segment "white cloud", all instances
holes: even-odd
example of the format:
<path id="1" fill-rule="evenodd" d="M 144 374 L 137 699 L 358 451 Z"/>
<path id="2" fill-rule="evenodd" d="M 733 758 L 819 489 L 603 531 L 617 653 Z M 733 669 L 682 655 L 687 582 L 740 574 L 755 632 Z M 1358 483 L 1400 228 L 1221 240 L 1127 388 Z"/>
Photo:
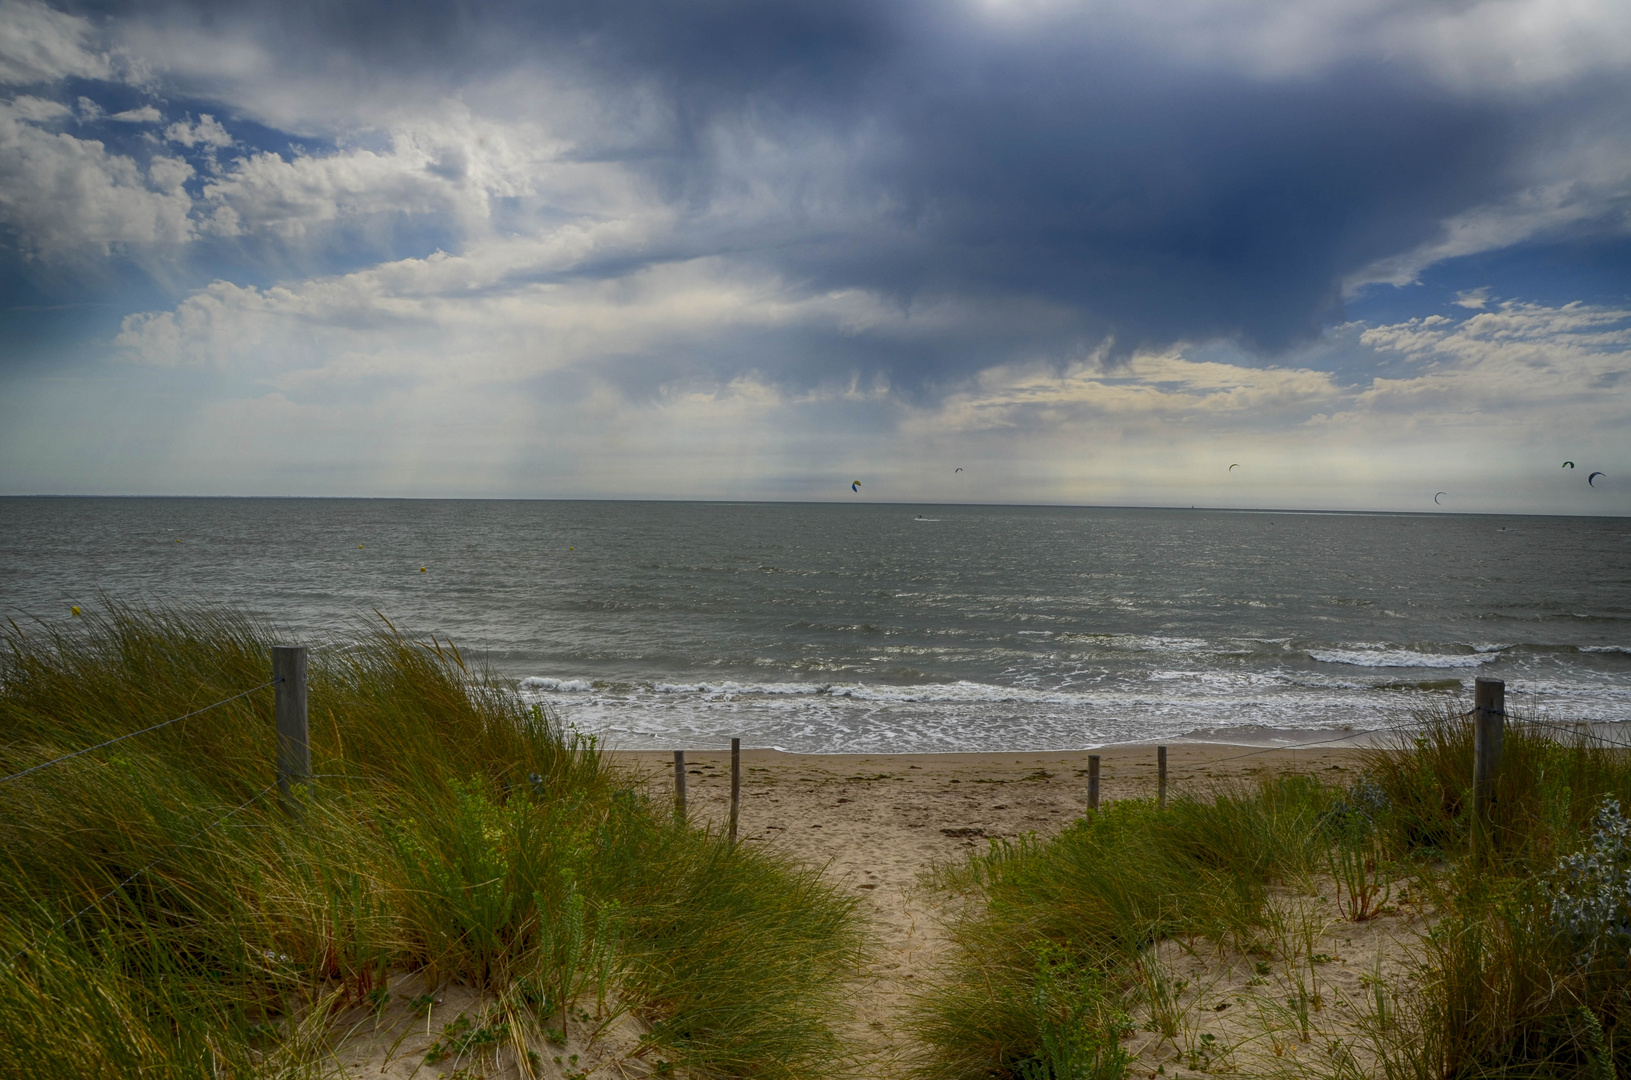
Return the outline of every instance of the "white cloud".
<path id="1" fill-rule="evenodd" d="M 392 228 L 416 217 L 468 244 L 479 244 L 489 232 L 495 204 L 503 200 L 513 215 L 509 231 L 535 229 L 532 215 L 541 213 L 556 232 L 562 220 L 604 221 L 648 215 L 649 198 L 639 193 L 630 174 L 616 163 L 571 160 L 569 146 L 527 121 L 503 124 L 476 116 L 456 100 L 384 133 L 384 146 L 342 146 L 328 153 L 286 156 L 258 151 L 225 160 L 217 153 L 234 145 L 232 134 L 210 113 L 172 123 L 163 133 L 169 143 L 206 152 L 210 173 L 195 198 L 175 178 L 180 159 L 158 154 L 145 169 L 134 158 L 109 151 L 102 142 L 19 130 L 17 123 L 41 125 L 67 120 L 74 114 L 66 105 L 26 94 L 0 106 L 9 126 L 0 140 L 0 176 L 8 177 L 13 189 L 0 195 L 12 207 L 6 219 L 24 231 L 27 248 L 36 258 L 72 257 L 110 244 L 170 244 L 209 235 L 274 237 L 289 245 L 320 244 L 335 227 Z M 146 106 L 112 115 L 109 119 L 146 125 L 163 120 L 157 108 Z"/>
<path id="2" fill-rule="evenodd" d="M 857 192 L 854 164 L 887 158 L 886 131 L 781 128 L 782 118 L 699 129 L 722 178 L 708 206 L 690 205 L 583 147 L 597 131 L 651 146 L 671 104 L 647 86 L 594 95 L 536 72 L 501 72 L 457 90 L 346 66 L 298 80 L 255 40 L 125 23 L 123 45 L 216 111 L 167 124 L 163 137 L 209 163 L 196 198 L 184 186 L 195 174 L 173 148 L 144 163 L 72 134 L 68 106 L 25 94 L 0 105 L 0 216 L 36 258 L 187 242 L 206 236 L 271 237 L 317 250 L 338 228 L 390 228 L 408 216 L 449 238 L 449 252 L 265 288 L 218 280 L 169 309 L 127 317 L 116 342 L 128 366 L 206 369 L 191 444 L 248 468 L 235 448 L 254 445 L 270 462 L 356 461 L 353 483 L 407 491 L 432 476 L 443 492 L 521 461 L 555 487 L 527 493 L 723 494 L 776 477 L 786 495 L 821 470 L 869 469 L 903 479 L 920 464 L 963 454 L 1007 478 L 978 497 L 1082 500 L 1151 497 L 1188 503 L 1216 455 L 1257 454 L 1238 485 L 1262 505 L 1283 491 L 1318 504 L 1322 491 L 1267 461 L 1402 484 L 1426 456 L 1471 468 L 1481 432 L 1500 429 L 1505 453 L 1555 437 L 1625 440 L 1626 318 L 1618 309 L 1504 303 L 1477 289 L 1456 298 L 1466 314 L 1340 331 L 1381 374 L 1355 384 L 1307 360 L 1276 365 L 1196 359 L 1192 349 L 1138 356 L 1123 367 L 1050 356 L 1029 363 L 997 362 L 932 404 L 905 401 L 880 380 L 793 391 L 775 377 L 779 353 L 799 333 L 924 349 L 1059 316 L 1038 304 L 915 297 L 910 309 L 861 288 L 815 294 L 731 260 L 666 249 L 686 223 L 714 236 L 854 237 L 898 210 Z M 1359 60 L 1473 99 L 1559 85 L 1631 63 L 1631 4 L 1518 0 L 1411 6 L 1388 0 L 1185 0 L 1157 5 L 1117 1 L 1088 6 L 1107 28 L 1209 65 L 1288 82 Z M 1433 240 L 1368 268 L 1346 284 L 1413 281 L 1425 265 L 1611 216 L 1631 203 L 1631 159 L 1617 114 L 1520 164 L 1507 198 L 1448 217 Z M 0 83 L 121 77 L 86 21 L 35 4 L 0 0 Z M 253 118 L 334 144 L 324 153 L 239 152 L 219 116 Z M 746 339 L 763 343 L 727 363 L 646 379 L 618 377 Z M 119 123 L 164 125 L 160 109 L 148 104 L 106 117 Z M 1044 3 L 1002 17 L 1054 18 Z M 148 133 L 127 133 L 143 149 L 163 146 Z"/>
<path id="3" fill-rule="evenodd" d="M 16 230 L 27 254 L 55 256 L 94 251 L 106 254 L 116 246 L 185 242 L 193 236 L 192 200 L 181 185 L 193 172 L 187 163 L 162 156 L 153 157 L 145 169 L 130 157 L 108 152 L 103 143 L 47 130 L 39 125 L 67 114 L 67 107 L 33 98 L 20 98 L 0 105 L 0 220 Z"/>
<path id="4" fill-rule="evenodd" d="M 735 332 L 788 333 L 810 330 L 881 340 L 938 341 L 966 335 L 1003 314 L 952 298 L 906 310 L 862 289 L 809 295 L 761 274 L 745 274 L 723 258 L 707 258 L 650 266 L 613 279 L 576 279 L 572 267 L 641 246 L 664 221 L 563 226 L 544 240 L 491 241 L 463 254 L 404 260 L 345 275 L 261 290 L 218 281 L 172 309 L 128 317 L 117 343 L 130 360 L 160 366 L 195 366 L 247 373 L 285 388 L 393 377 L 503 384 L 567 370 L 593 371 L 606 360 L 670 354 L 726 340 Z M 1460 321 L 1439 315 L 1371 328 L 1339 327 L 1355 348 L 1409 362 L 1406 370 L 1354 384 L 1313 366 L 1282 366 L 1195 360 L 1184 351 L 1140 355 L 1117 367 L 1090 356 L 1059 371 L 1052 364 L 994 366 L 911 421 L 926 431 L 1048 429 L 1110 418 L 1137 424 L 1200 423 L 1212 428 L 1295 425 L 1397 412 L 1404 398 L 1460 399 L 1455 409 L 1420 421 L 1458 424 L 1469 416 L 1537 415 L 1594 399 L 1593 415 L 1609 417 L 1618 406 L 1599 392 L 1631 369 L 1631 311 L 1580 304 L 1557 307 L 1491 299 L 1479 289 L 1472 314 Z"/>
<path id="5" fill-rule="evenodd" d="M 165 138 L 169 141 L 191 148 L 200 145 L 213 148 L 223 148 L 232 145 L 234 140 L 221 124 L 211 114 L 201 114 L 196 125 L 187 120 L 178 121 L 170 125 L 165 132 Z"/>
<path id="6" fill-rule="evenodd" d="M 1631 8 L 1614 0 L 1466 0 L 1460 3 L 1400 3 L 1395 0 L 1166 0 L 1158 5 L 1132 0 L 1104 0 L 1071 10 L 1106 31 L 1115 31 L 1199 66 L 1228 66 L 1265 79 L 1299 79 L 1357 60 L 1415 69 L 1411 72 L 1458 92 L 1480 93 L 1530 89 L 1623 68 L 1631 59 Z M 995 2 L 987 7 L 997 18 L 1056 19 L 1065 4 Z"/>
<path id="7" fill-rule="evenodd" d="M 65 105 L 58 102 L 31 96 L 23 95 L 1 105 L 0 109 L 14 119 L 35 124 L 45 124 L 64 119 L 72 115 L 72 111 Z"/>
<path id="8" fill-rule="evenodd" d="M 1440 223 L 1438 235 L 1423 244 L 1385 258 L 1349 276 L 1343 284 L 1345 294 L 1352 295 L 1367 284 L 1409 285 L 1416 283 L 1423 269 L 1445 260 L 1500 249 L 1535 238 L 1565 234 L 1571 226 L 1589 222 L 1624 233 L 1631 231 L 1631 154 L 1618 136 L 1590 147 L 1591 154 L 1572 159 L 1542 154 L 1529 164 L 1539 175 L 1509 198 L 1453 215 Z M 1581 159 L 1586 156 L 1598 158 L 1591 163 Z"/>
<path id="9" fill-rule="evenodd" d="M 1138 356 L 1118 367 L 1092 357 L 1065 366 L 1002 364 L 929 405 L 900 397 L 881 381 L 792 391 L 767 370 L 736 374 L 680 373 L 640 393 L 620 389 L 607 374 L 751 333 L 764 340 L 767 359 L 800 332 L 844 333 L 865 341 L 928 341 L 965 336 L 1002 313 L 951 301 L 907 310 L 861 290 L 809 296 L 713 257 L 650 267 L 613 280 L 578 280 L 566 272 L 664 229 L 658 221 L 573 224 L 542 239 L 485 242 L 468 253 L 394 262 L 351 274 L 264 290 L 218 282 L 172 309 L 128 318 L 118 344 L 132 362 L 205 367 L 242 390 L 211 408 L 265 434 L 258 445 L 271 456 L 305 453 L 273 436 L 249 403 L 266 403 L 285 430 L 321 430 L 316 443 L 372 464 L 379 486 L 345 490 L 774 497 L 820 496 L 827 472 L 867 474 L 878 497 L 1234 505 L 1388 507 L 1453 486 L 1462 507 L 1613 511 L 1607 502 L 1576 505 L 1547 487 L 1555 453 L 1631 470 L 1622 385 L 1631 385 L 1631 311 L 1579 304 L 1556 307 L 1484 298 L 1485 307 L 1382 326 L 1338 328 L 1321 352 L 1385 374 L 1351 382 L 1307 359 L 1283 365 L 1193 356 L 1187 349 Z M 941 465 L 954 459 L 974 472 L 954 480 Z M 455 446 L 444 469 L 425 448 Z M 1520 487 L 1501 488 L 1499 476 L 1522 478 Z"/>
<path id="10" fill-rule="evenodd" d="M 1556 307 L 1507 300 L 1462 321 L 1436 317 L 1373 328 L 1360 335 L 1364 345 L 1409 361 L 1408 370 L 1396 377 L 1377 377 L 1328 422 L 1363 427 L 1368 432 L 1382 430 L 1455 432 L 1473 442 L 1544 440 L 1626 440 L 1631 423 L 1623 404 L 1624 389 L 1631 388 L 1631 311 L 1576 303 Z"/>
<path id="11" fill-rule="evenodd" d="M 1631 501 L 1606 499 L 1554 475 L 1562 458 L 1592 459 L 1601 468 L 1631 469 L 1631 419 L 1623 405 L 1624 388 L 1631 385 L 1631 310 L 1575 304 L 1556 307 L 1507 301 L 1460 320 L 1436 316 L 1366 329 L 1339 328 L 1329 346 L 1342 355 L 1357 347 L 1368 364 L 1390 361 L 1388 373 L 1353 384 L 1316 368 L 1192 360 L 1184 351 L 1136 357 L 1121 369 L 1084 364 L 1061 373 L 1000 367 L 983 373 L 977 384 L 930 407 L 905 409 L 898 438 L 880 454 L 956 462 L 1005 479 L 1002 497 L 1134 503 L 1427 509 L 1434 490 L 1453 485 L 1461 509 L 1625 513 Z M 934 497 L 967 498 L 967 482 L 938 478 L 931 484 Z"/>
<path id="12" fill-rule="evenodd" d="M 645 267 L 620 278 L 551 280 L 587 260 L 639 244 L 648 223 L 617 221 L 564 227 L 542 240 L 492 242 L 458 257 L 439 252 L 425 259 L 402 260 L 355 273 L 264 290 L 217 281 L 171 310 L 128 316 L 115 343 L 130 360 L 157 366 L 189 366 L 252 372 L 279 384 L 341 382 L 386 375 L 482 382 L 513 382 L 568 368 L 588 368 L 604 360 L 705 345 L 734 330 L 773 330 L 815 325 L 845 334 L 887 327 L 907 319 L 897 308 L 859 290 L 805 297 L 778 281 L 735 271 L 724 260 L 709 258 Z M 921 324 L 933 328 L 944 314 L 930 309 Z"/>
<path id="13" fill-rule="evenodd" d="M 55 79 L 67 74 L 131 80 L 130 71 L 156 72 L 167 88 L 219 102 L 224 111 L 170 123 L 163 134 L 180 147 L 206 150 L 212 176 L 190 213 L 193 236 L 270 234 L 288 243 L 320 243 L 332 227 L 365 219 L 417 217 L 461 246 L 484 239 L 497 202 L 510 199 L 550 217 L 605 210 L 589 176 L 611 187 L 617 213 L 651 214 L 658 192 L 629 197 L 639 180 L 612 164 L 572 164 L 578 140 L 615 133 L 624 146 L 643 145 L 671 119 L 672 103 L 648 84 L 588 90 L 563 73 L 521 68 L 487 73 L 453 88 L 444 79 L 338 62 L 291 78 L 289 64 L 238 22 L 216 32 L 157 13 L 110 24 L 120 47 L 113 53 L 97 52 L 94 24 L 27 0 L 0 0 L 0 78 Z M 1271 80 L 1304 80 L 1356 60 L 1400 70 L 1400 78 L 1429 79 L 1471 100 L 1509 91 L 1525 93 L 1631 65 L 1631 5 L 1590 0 L 1473 0 L 1459 4 L 1410 5 L 1390 0 L 1101 0 L 1084 7 L 1023 0 L 987 6 L 991 17 L 1010 21 L 1091 20 L 1100 36 L 1121 37 L 1200 68 L 1220 67 Z M 819 235 L 826 229 L 868 231 L 899 208 L 870 203 L 856 188 L 853 165 L 889 152 L 866 122 L 844 136 L 816 125 L 794 132 L 749 124 L 702 129 L 723 181 L 710 212 L 695 226 Z M 1371 283 L 1408 284 L 1433 263 L 1620 216 L 1631 202 L 1631 159 L 1617 108 L 1593 128 L 1571 120 L 1572 143 L 1542 148 L 1505 185 L 1512 195 L 1447 216 L 1432 239 L 1353 273 L 1342 283 L 1349 294 Z M 335 152 L 290 157 L 260 152 L 225 161 L 234 139 L 216 115 L 240 116 L 337 141 Z M 121 123 L 162 124 L 160 110 L 148 105 L 111 115 Z"/>
<path id="14" fill-rule="evenodd" d="M 642 214 L 650 198 L 639 194 L 629 173 L 616 163 L 573 161 L 570 144 L 530 120 L 503 122 L 475 113 L 464 103 L 451 99 L 435 103 L 412 118 L 375 133 L 380 141 L 367 147 L 345 144 L 330 153 L 283 156 L 262 151 L 234 159 L 204 185 L 200 211 L 209 215 L 217 232 L 252 234 L 264 231 L 290 240 L 319 235 L 333 224 L 386 216 L 396 219 L 414 217 L 448 227 L 463 243 L 476 244 L 486 238 L 496 203 L 505 200 L 513 214 L 510 235 L 537 229 L 545 235 L 563 219 L 603 220 Z M 539 227 L 531 215 L 540 212 L 547 224 Z"/>
<path id="15" fill-rule="evenodd" d="M 1213 430 L 1237 425 L 1281 427 L 1302 422 L 1311 414 L 1341 402 L 1345 394 L 1329 373 L 1300 368 L 1258 367 L 1190 360 L 1181 352 L 1139 355 L 1123 365 L 1084 364 L 1060 374 L 1003 367 L 985 371 L 974 388 L 951 396 L 931 410 L 915 414 L 911 429 L 922 433 L 984 430 L 1041 431 L 1092 426 L 1106 422 L 1137 426 L 1203 423 Z"/>
<path id="16" fill-rule="evenodd" d="M 299 156 L 288 161 L 276 154 L 261 153 L 238 159 L 228 170 L 205 185 L 204 200 L 215 206 L 222 230 L 235 233 L 268 230 L 294 238 L 337 220 L 383 213 L 421 215 L 449 212 L 456 201 L 453 185 L 427 168 L 431 161 L 418 154 L 408 155 L 355 150 L 320 156 Z"/>
<path id="17" fill-rule="evenodd" d="M 1459 322 L 1443 316 L 1432 316 L 1364 330 L 1360 341 L 1372 347 L 1417 357 L 1432 354 L 1468 362 L 1491 362 L 1538 358 L 1569 365 L 1584 357 L 1597 357 L 1624 364 L 1631 344 L 1631 310 L 1574 303 L 1556 307 L 1509 300 Z"/>
<path id="18" fill-rule="evenodd" d="M 107 79 L 113 76 L 113 66 L 107 54 L 93 49 L 94 28 L 87 19 L 60 12 L 33 0 L 4 0 L 0 5 L 0 85 L 24 85 L 50 83 L 71 76 L 93 79 Z"/>
<path id="19" fill-rule="evenodd" d="M 119 112 L 110 115 L 109 119 L 127 123 L 148 124 L 161 123 L 163 118 L 158 109 L 150 105 L 145 105 L 140 107 Z"/>

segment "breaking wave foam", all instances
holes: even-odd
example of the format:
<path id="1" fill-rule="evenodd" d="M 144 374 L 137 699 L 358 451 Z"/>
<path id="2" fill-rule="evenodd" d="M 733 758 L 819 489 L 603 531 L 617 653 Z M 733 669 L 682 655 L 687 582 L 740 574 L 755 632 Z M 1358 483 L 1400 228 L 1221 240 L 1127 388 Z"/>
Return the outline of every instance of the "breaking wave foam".
<path id="1" fill-rule="evenodd" d="M 1354 648 L 1348 649 L 1309 650 L 1308 655 L 1318 662 L 1373 668 L 1427 668 L 1432 669 L 1477 667 L 1494 661 L 1500 654 L 1494 650 L 1453 654 L 1425 653 L 1413 650 L 1384 648 L 1377 649 Z"/>
<path id="2" fill-rule="evenodd" d="M 968 681 L 901 686 L 882 684 L 748 683 L 731 682 L 711 683 L 658 683 L 651 688 L 657 694 L 693 694 L 715 699 L 746 696 L 804 696 L 815 695 L 878 703 L 978 703 L 1075 704 L 1087 699 L 1082 694 L 998 686 Z"/>
<path id="3" fill-rule="evenodd" d="M 529 677 L 520 681 L 519 688 L 524 691 L 541 692 L 581 692 L 593 690 L 592 681 L 581 679 L 561 679 L 545 677 Z"/>

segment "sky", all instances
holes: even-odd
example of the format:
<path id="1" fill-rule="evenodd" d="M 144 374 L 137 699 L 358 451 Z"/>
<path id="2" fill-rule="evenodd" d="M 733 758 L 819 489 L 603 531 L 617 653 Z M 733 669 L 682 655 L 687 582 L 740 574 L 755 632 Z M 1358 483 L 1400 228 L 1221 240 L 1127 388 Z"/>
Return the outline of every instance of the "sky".
<path id="1" fill-rule="evenodd" d="M 363 1 L 0 3 L 0 494 L 310 495 L 988 502 L 1631 515 L 1631 5 L 1619 0 L 583 0 L 443 3 Z"/>

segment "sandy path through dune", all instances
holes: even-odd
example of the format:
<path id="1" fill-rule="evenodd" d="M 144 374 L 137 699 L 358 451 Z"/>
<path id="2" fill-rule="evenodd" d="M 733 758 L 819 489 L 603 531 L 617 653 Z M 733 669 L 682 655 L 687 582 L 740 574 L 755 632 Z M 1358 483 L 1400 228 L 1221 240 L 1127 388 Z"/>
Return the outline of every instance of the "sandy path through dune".
<path id="1" fill-rule="evenodd" d="M 739 837 L 742 842 L 768 845 L 822 868 L 831 884 L 858 894 L 876 946 L 875 959 L 857 996 L 850 1032 L 870 1060 L 867 1075 L 891 1076 L 910 1051 L 900 1010 L 935 961 L 941 943 L 937 898 L 916 887 L 918 876 L 936 862 L 961 858 L 992 838 L 1056 832 L 1085 811 L 1088 752 L 914 755 L 799 755 L 749 749 L 742 754 L 743 784 Z M 1350 749 L 1275 750 L 1242 757 L 1250 748 L 1189 743 L 1169 748 L 1169 778 L 1174 790 L 1289 769 L 1340 776 L 1354 767 Z M 688 811 L 694 822 L 724 829 L 729 803 L 729 752 L 704 750 L 687 752 Z M 1155 795 L 1157 753 L 1152 745 L 1100 749 L 1102 800 Z M 672 798 L 672 754 L 628 751 L 614 756 L 644 773 L 655 795 Z"/>

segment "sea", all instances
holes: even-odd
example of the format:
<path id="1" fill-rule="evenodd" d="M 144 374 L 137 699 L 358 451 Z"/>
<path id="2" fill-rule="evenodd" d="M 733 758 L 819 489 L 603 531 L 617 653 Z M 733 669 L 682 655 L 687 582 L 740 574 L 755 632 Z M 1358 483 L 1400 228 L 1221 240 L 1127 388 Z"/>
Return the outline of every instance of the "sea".
<path id="1" fill-rule="evenodd" d="M 565 723 L 623 749 L 716 748 L 729 742 L 818 754 L 1073 749 L 1162 739 L 1287 746 L 1408 727 L 1418 716 L 1468 701 L 1475 677 L 1504 679 L 1509 706 L 1553 722 L 1615 726 L 1631 720 L 1631 519 L 1027 506 L 220 498 L 0 498 L 0 613 L 22 627 L 72 623 L 71 609 L 105 602 L 226 604 L 271 621 L 286 641 L 321 646 L 352 639 L 385 619 L 412 637 L 446 639 Z"/>

